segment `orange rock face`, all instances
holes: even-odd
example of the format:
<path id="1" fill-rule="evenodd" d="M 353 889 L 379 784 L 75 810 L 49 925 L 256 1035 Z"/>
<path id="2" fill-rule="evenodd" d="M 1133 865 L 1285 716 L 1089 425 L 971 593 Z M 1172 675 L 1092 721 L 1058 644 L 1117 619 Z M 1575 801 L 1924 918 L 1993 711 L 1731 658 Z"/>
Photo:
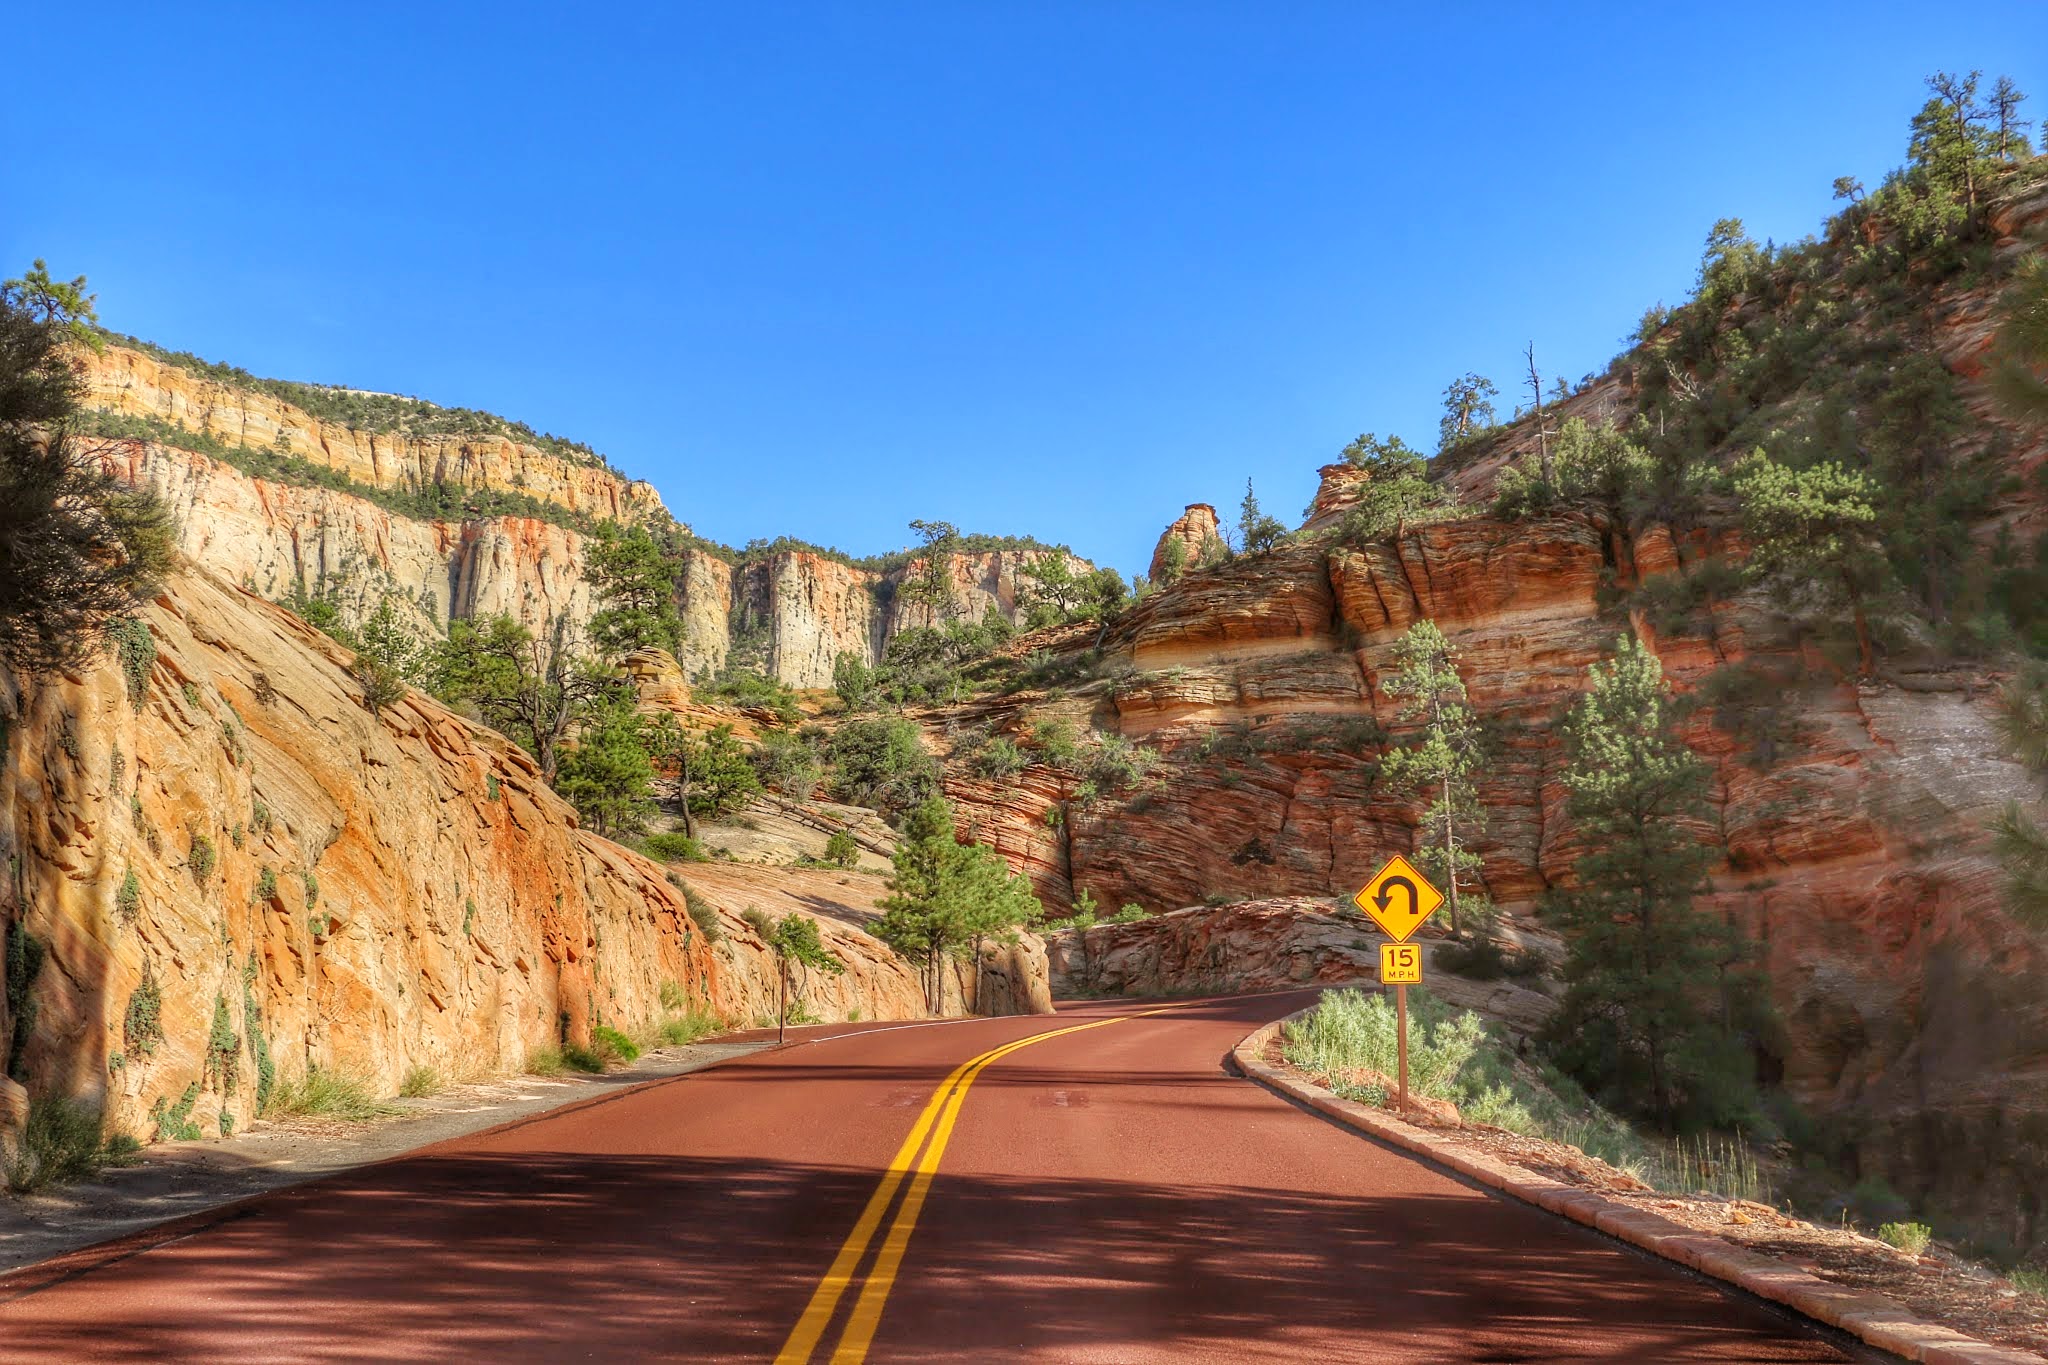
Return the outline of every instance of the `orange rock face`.
<path id="1" fill-rule="evenodd" d="M 713 892 L 725 935 L 714 947 L 661 867 L 582 830 L 521 750 L 415 692 L 377 716 L 365 709 L 339 648 L 288 613 L 206 574 L 187 571 L 142 616 L 151 641 L 131 679 L 113 656 L 78 674 L 0 693 L 11 743 L 0 781 L 0 830 L 16 863 L 6 914 L 48 951 L 32 990 L 33 1018 L 0 1014 L 0 1039 L 17 1037 L 30 1089 L 104 1097 L 116 1126 L 147 1137 L 160 1103 L 214 1134 L 255 1114 L 265 1060 L 275 1076 L 296 1077 L 313 1065 L 350 1070 L 387 1095 L 415 1065 L 456 1077 L 519 1069 L 534 1050 L 585 1039 L 595 1023 L 631 1029 L 661 1018 L 664 992 L 742 1022 L 772 1006 L 774 969 L 736 912 L 749 902 Z M 850 970 L 811 1001 L 819 1017 L 923 1015 L 913 971 L 847 920 L 826 916 L 826 942 L 843 950 Z M 1016 982 L 988 988 L 987 1002 L 1032 1000 L 1030 949 L 1002 971 Z M 833 905 L 831 887 L 816 886 L 806 909 Z"/>
<path id="2" fill-rule="evenodd" d="M 1709 547 L 1653 527 L 1632 540 L 1593 518 L 1561 517 L 1507 525 L 1482 517 L 1415 528 L 1393 546 L 1292 546 L 1188 576 L 1127 614 L 1110 636 L 1107 677 L 1082 696 L 1099 726 L 1155 749 L 1162 759 L 1145 779 L 1118 791 L 1042 766 L 997 785 L 956 773 L 947 785 L 969 823 L 1032 876 L 1053 905 L 1085 888 L 1107 912 L 1131 901 L 1159 911 L 1217 897 L 1346 896 L 1391 852 L 1412 853 L 1422 797 L 1381 780 L 1379 757 L 1414 726 L 1383 688 L 1402 631 L 1426 617 L 1446 631 L 1494 749 L 1478 785 L 1487 823 L 1476 840 L 1482 889 L 1515 916 L 1530 917 L 1546 888 L 1569 883 L 1583 847 L 1567 818 L 1558 723 L 1629 620 L 1613 602 L 1640 578 L 1696 572 Z M 1699 832 L 1725 855 L 1704 904 L 1737 920 L 1757 944 L 1785 1030 L 1765 1064 L 1803 1107 L 1851 1123 L 1853 1161 L 1934 1207 L 1968 1215 L 2048 1196 L 2048 1170 L 2024 1156 L 2048 1136 L 2048 951 L 2002 911 L 1985 826 L 2001 802 L 2035 793 L 1996 735 L 1993 679 L 1965 669 L 1858 685 L 1788 653 L 1766 602 L 1707 599 L 1673 630 L 1635 621 L 1682 694 L 1725 665 L 1751 663 L 1790 678 L 1754 713 L 1697 708 L 1684 733 L 1715 769 L 1714 821 Z M 1944 1144 L 1972 1154 L 1967 1164 L 1937 1159 Z M 1054 943 L 1056 983 L 1072 971 Z"/>
<path id="3" fill-rule="evenodd" d="M 1163 582 L 1171 569 L 1168 560 L 1168 546 L 1177 544 L 1182 552 L 1179 566 L 1184 569 L 1197 565 L 1201 560 L 1204 550 L 1221 537 L 1216 509 L 1208 504 L 1189 504 L 1185 510 L 1162 534 L 1156 546 L 1148 571 L 1153 582 Z"/>

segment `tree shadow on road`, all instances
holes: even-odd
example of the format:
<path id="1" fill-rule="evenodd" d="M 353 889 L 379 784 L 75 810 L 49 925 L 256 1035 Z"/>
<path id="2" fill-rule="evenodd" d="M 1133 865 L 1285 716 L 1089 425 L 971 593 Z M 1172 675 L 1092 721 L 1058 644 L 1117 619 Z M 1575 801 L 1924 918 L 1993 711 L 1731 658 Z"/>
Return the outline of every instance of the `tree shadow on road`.
<path id="1" fill-rule="evenodd" d="M 175 1229 L 0 1279 L 0 1358 L 11 1360 L 214 1358 L 264 1360 L 766 1359 L 775 1353 L 875 1185 L 868 1168 L 751 1160 L 546 1154 L 428 1154 L 354 1172 L 221 1211 L 201 1230 Z M 1148 1358 L 1654 1361 L 1841 1359 L 1748 1305 L 1533 1216 L 1520 1245 L 1480 1239 L 1469 1199 L 1445 1195 L 1344 1198 L 1279 1190 L 1092 1180 L 1017 1180 L 941 1174 L 884 1319 L 875 1359 Z"/>

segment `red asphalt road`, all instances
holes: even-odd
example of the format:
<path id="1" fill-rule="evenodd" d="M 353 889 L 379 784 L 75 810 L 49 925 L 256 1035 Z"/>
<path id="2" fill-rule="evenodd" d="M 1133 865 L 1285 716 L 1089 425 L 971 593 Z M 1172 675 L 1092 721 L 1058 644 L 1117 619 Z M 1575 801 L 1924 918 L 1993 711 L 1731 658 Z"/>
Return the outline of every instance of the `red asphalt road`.
<path id="1" fill-rule="evenodd" d="M 1244 1361 L 1825 1361 L 1851 1358 L 1794 1320 L 1560 1220 L 1476 1189 L 1311 1115 L 1222 1069 L 1225 1054 L 1247 1031 L 1312 999 L 1294 994 L 1202 1002 L 1029 1046 L 990 1065 L 969 1090 L 873 1341 L 872 1360 Z M 1014 1018 L 848 1032 L 644 1086 L 271 1195 L 0 1278 L 0 1360 L 768 1360 L 776 1354 L 928 1099 L 959 1063 L 1004 1041 L 1149 1007 L 1116 1001 L 1064 1009 L 1058 1019 Z M 815 1358 L 827 1359 L 854 1297 L 849 1294 Z"/>

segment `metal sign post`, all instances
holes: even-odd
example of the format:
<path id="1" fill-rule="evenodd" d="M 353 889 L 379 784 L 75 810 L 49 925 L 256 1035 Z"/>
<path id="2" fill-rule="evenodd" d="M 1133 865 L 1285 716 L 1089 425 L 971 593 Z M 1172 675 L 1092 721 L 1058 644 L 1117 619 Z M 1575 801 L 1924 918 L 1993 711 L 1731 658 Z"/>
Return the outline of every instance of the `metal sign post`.
<path id="1" fill-rule="evenodd" d="M 1398 855 L 1390 859 L 1353 898 L 1353 903 L 1372 918 L 1393 941 L 1381 944 L 1380 983 L 1394 986 L 1397 1018 L 1398 1112 L 1405 1114 L 1408 1107 L 1408 1039 L 1406 986 L 1421 983 L 1421 947 L 1405 942 L 1443 902 L 1443 897 L 1413 865 Z M 1393 895 L 1396 888 L 1406 892 L 1405 898 Z"/>
<path id="2" fill-rule="evenodd" d="M 1408 1036 L 1406 994 L 1407 987 L 1405 983 L 1395 985 L 1396 998 L 1398 1039 L 1398 1100 L 1397 1113 L 1405 1115 L 1408 1107 Z"/>

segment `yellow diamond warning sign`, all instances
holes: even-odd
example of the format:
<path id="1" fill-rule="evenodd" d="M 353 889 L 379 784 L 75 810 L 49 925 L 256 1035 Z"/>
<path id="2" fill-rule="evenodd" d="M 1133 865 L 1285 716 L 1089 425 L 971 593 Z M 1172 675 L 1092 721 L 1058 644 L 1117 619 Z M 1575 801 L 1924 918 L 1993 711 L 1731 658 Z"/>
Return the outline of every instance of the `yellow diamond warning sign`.
<path id="1" fill-rule="evenodd" d="M 1374 920 L 1387 935 L 1397 942 L 1405 940 L 1443 904 L 1444 897 L 1406 858 L 1396 855 L 1388 860 L 1367 884 L 1352 898 L 1355 905 Z"/>

